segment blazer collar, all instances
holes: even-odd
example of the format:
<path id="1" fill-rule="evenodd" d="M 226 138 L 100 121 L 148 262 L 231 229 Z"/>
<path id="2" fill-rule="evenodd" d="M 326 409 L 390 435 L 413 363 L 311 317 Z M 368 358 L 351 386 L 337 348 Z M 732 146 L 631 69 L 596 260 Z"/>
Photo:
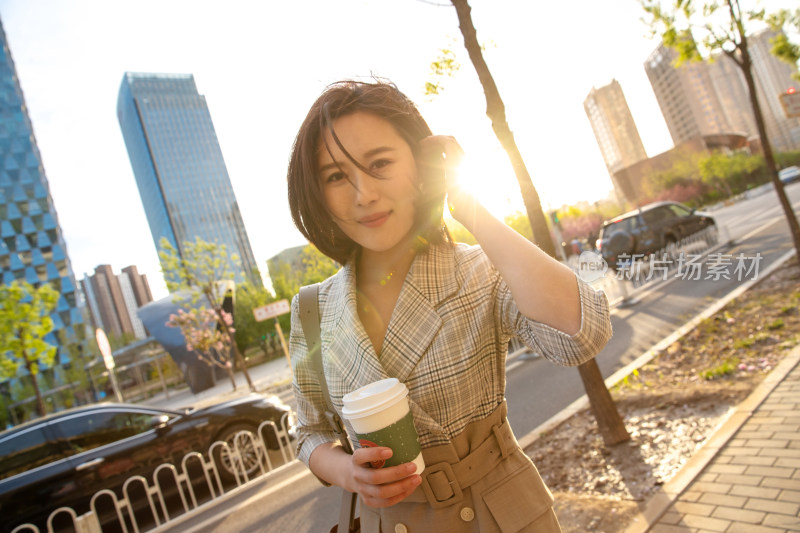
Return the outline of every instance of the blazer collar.
<path id="1" fill-rule="evenodd" d="M 404 383 L 425 353 L 441 326 L 442 320 L 437 311 L 438 304 L 456 291 L 458 286 L 455 274 L 455 257 L 453 245 L 432 245 L 417 254 L 406 278 L 386 332 L 380 358 L 376 355 L 371 342 L 357 315 L 355 265 L 353 259 L 338 273 L 329 293 L 327 306 L 332 315 L 329 322 L 323 316 L 323 353 L 330 353 L 331 361 L 341 373 L 345 381 L 353 386 L 352 390 L 377 380 L 393 376 Z"/>

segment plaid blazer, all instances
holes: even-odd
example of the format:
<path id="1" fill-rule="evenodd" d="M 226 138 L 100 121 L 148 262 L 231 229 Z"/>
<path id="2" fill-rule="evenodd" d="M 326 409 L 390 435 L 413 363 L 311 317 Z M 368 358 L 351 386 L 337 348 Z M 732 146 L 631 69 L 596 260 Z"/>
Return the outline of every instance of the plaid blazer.
<path id="1" fill-rule="evenodd" d="M 371 342 L 357 315 L 355 266 L 352 261 L 319 286 L 319 301 L 323 366 L 333 405 L 341 415 L 343 395 L 374 381 L 394 377 L 407 385 L 415 425 L 423 448 L 448 443 L 472 421 L 485 418 L 503 402 L 506 382 L 505 369 L 508 342 L 514 334 L 533 350 L 557 364 L 575 366 L 589 360 L 603 348 L 612 334 L 607 298 L 576 277 L 581 300 L 581 328 L 574 337 L 528 318 L 520 313 L 506 284 L 479 246 L 433 245 L 417 254 L 406 278 L 387 330 L 380 357 L 376 355 Z M 290 341 L 294 391 L 298 409 L 298 457 L 307 464 L 312 451 L 320 444 L 337 441 L 324 416 L 325 405 L 318 379 L 309 360 L 299 314 L 299 303 L 296 295 L 292 302 L 292 323 Z M 348 424 L 348 434 L 356 435 Z"/>

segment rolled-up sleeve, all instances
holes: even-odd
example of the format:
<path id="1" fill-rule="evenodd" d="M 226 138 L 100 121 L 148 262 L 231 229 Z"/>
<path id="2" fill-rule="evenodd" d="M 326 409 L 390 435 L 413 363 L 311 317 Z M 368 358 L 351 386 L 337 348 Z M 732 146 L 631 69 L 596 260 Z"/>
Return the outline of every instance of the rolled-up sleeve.
<path id="1" fill-rule="evenodd" d="M 291 329 L 289 347 L 293 373 L 293 388 L 297 406 L 297 431 L 298 435 L 297 446 L 297 457 L 308 466 L 310 457 L 315 448 L 322 444 L 332 442 L 339 442 L 335 434 L 330 427 L 324 414 L 326 407 L 326 403 L 323 397 L 319 379 L 311 361 L 299 316 L 299 300 L 297 295 L 292 299 L 291 314 Z"/>
<path id="2" fill-rule="evenodd" d="M 511 329 L 528 347 L 538 352 L 552 362 L 566 366 L 577 366 L 589 360 L 600 352 L 611 337 L 612 331 L 608 301 L 604 292 L 596 290 L 575 275 L 580 295 L 581 322 L 579 331 L 573 336 L 545 324 L 529 319 L 519 312 L 509 290 L 502 291 L 504 314 L 512 325 Z"/>

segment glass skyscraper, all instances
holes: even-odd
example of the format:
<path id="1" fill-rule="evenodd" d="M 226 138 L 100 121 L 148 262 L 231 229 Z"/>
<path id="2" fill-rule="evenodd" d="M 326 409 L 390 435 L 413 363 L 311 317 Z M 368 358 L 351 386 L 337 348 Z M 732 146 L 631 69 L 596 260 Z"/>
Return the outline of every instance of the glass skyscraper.
<path id="1" fill-rule="evenodd" d="M 69 352 L 61 345 L 60 338 L 69 343 L 79 342 L 85 338 L 84 322 L 76 290 L 76 283 L 67 254 L 65 242 L 59 224 L 40 155 L 4 30 L 0 23 L 0 38 L 2 46 L 0 53 L 0 268 L 3 284 L 9 284 L 15 280 L 24 280 L 37 287 L 48 282 L 61 295 L 52 316 L 55 328 L 44 338 L 48 343 L 60 347 L 52 368 L 43 370 L 51 375 L 55 368 L 69 362 Z M 55 384 L 61 380 L 56 376 Z"/>
<path id="2" fill-rule="evenodd" d="M 230 266 L 237 282 L 249 279 L 258 286 L 262 284 L 206 102 L 205 97 L 198 93 L 193 76 L 188 74 L 129 73 L 125 73 L 119 92 L 117 110 L 120 125 L 155 245 L 165 236 L 181 254 L 183 243 L 198 238 L 226 246 L 228 255 L 237 254 L 241 261 L 241 268 Z"/>

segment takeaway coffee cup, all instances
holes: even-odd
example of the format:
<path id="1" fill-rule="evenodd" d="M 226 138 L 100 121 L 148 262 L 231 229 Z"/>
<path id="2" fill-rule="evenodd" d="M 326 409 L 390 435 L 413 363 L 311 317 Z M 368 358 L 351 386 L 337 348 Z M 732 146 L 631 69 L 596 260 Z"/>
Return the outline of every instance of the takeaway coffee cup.
<path id="1" fill-rule="evenodd" d="M 419 441 L 408 402 L 408 388 L 394 377 L 371 383 L 343 396 L 343 415 L 351 424 L 362 447 L 383 446 L 392 448 L 393 456 L 382 464 L 373 463 L 373 467 L 394 466 L 412 461 L 417 467 L 415 473 L 421 474 L 424 469 L 424 462 Z"/>

